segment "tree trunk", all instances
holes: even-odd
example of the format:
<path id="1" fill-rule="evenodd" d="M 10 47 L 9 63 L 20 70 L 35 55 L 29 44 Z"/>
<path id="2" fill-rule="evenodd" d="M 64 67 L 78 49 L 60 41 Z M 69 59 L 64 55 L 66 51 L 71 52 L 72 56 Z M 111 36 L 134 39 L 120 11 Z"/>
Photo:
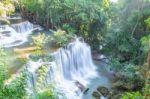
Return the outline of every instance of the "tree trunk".
<path id="1" fill-rule="evenodd" d="M 150 77 L 150 40 L 149 42 L 149 47 L 147 59 L 147 65 L 146 72 L 145 77 L 146 75 L 145 80 L 145 87 L 150 86 L 150 81 L 149 83 Z M 150 90 L 146 88 L 145 89 L 144 99 L 149 99 L 150 95 L 150 93 L 147 93 L 147 90 Z"/>

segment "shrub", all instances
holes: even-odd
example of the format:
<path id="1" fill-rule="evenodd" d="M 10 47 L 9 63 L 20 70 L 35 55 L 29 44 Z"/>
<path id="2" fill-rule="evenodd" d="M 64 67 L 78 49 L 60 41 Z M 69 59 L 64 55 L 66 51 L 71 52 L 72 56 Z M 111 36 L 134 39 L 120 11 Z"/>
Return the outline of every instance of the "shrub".
<path id="1" fill-rule="evenodd" d="M 36 99 L 56 99 L 55 95 L 52 89 L 50 88 L 48 88 L 44 90 L 38 93 L 37 92 Z"/>
<path id="2" fill-rule="evenodd" d="M 123 94 L 121 99 L 144 99 L 141 93 L 139 92 L 125 92 L 127 93 Z"/>
<path id="3" fill-rule="evenodd" d="M 59 46 L 64 46 L 70 42 L 71 38 L 73 38 L 73 35 L 72 34 L 68 34 L 64 31 L 60 29 L 58 29 L 58 30 L 54 32 L 54 35 L 50 37 L 50 41 L 51 40 Z"/>

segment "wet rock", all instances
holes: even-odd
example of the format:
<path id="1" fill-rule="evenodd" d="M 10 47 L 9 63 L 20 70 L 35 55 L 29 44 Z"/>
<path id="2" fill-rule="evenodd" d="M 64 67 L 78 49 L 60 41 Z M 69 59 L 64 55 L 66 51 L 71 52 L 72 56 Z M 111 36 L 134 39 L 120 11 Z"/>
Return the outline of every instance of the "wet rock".
<path id="1" fill-rule="evenodd" d="M 109 92 L 108 88 L 101 86 L 96 89 L 105 97 L 108 96 Z"/>
<path id="2" fill-rule="evenodd" d="M 14 44 L 19 43 L 22 41 L 20 40 L 15 40 L 17 41 L 13 42 Z"/>
<path id="3" fill-rule="evenodd" d="M 10 35 L 11 31 L 4 31 L 0 33 L 2 33 L 2 34 L 8 37 L 12 36 L 11 35 L 11 33 Z"/>
<path id="4" fill-rule="evenodd" d="M 10 34 L 12 32 L 10 31 L 4 31 L 0 33 L 4 34 Z"/>
<path id="5" fill-rule="evenodd" d="M 101 95 L 97 92 L 95 90 L 92 94 L 92 97 L 93 95 L 96 99 L 100 99 Z"/>
<path id="6" fill-rule="evenodd" d="M 82 91 L 85 95 L 89 89 L 90 88 L 87 88 L 82 84 L 78 81 L 75 81 L 76 86 L 81 90 L 81 93 Z"/>

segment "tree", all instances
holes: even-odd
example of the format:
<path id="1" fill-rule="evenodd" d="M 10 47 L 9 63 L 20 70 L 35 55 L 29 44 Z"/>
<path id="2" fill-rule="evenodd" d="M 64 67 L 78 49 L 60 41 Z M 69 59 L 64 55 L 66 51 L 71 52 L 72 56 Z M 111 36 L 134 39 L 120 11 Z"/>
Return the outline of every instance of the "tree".
<path id="1" fill-rule="evenodd" d="M 143 21 L 149 17 L 150 13 L 149 8 L 150 10 L 150 3 L 146 1 L 140 0 L 119 0 L 117 4 L 111 4 L 110 9 L 111 9 L 110 13 L 111 19 L 111 27 L 109 28 L 109 32 L 106 34 L 104 42 L 106 43 L 105 51 L 106 49 L 106 51 L 111 53 L 113 58 L 114 57 L 118 58 L 122 61 L 131 61 L 136 64 L 143 64 L 144 60 L 144 55 L 140 48 L 141 47 L 141 43 L 140 40 L 143 36 L 147 36 L 150 32 L 147 27 L 145 22 Z"/>
<path id="2" fill-rule="evenodd" d="M 100 41 L 101 41 L 104 34 L 106 33 L 108 20 L 108 16 L 107 12 L 109 8 L 109 0 L 101 0 L 103 1 L 97 0 L 77 0 L 79 1 L 71 0 L 27 0 L 21 0 L 21 5 L 25 11 L 27 15 L 24 16 L 28 16 L 27 18 L 35 21 L 38 23 L 39 23 L 47 28 L 51 28 L 55 30 L 60 29 L 60 28 L 64 29 L 64 26 L 68 25 L 70 29 L 75 30 L 75 32 L 73 32 L 79 36 L 85 37 L 84 38 L 87 42 L 91 44 L 92 48 L 99 48 Z M 73 31 L 69 31 L 67 32 L 71 32 Z"/>
<path id="3" fill-rule="evenodd" d="M 15 8 L 12 3 L 11 0 L 0 0 L 0 18 L 1 16 L 5 17 L 6 15 L 11 13 L 14 12 Z"/>

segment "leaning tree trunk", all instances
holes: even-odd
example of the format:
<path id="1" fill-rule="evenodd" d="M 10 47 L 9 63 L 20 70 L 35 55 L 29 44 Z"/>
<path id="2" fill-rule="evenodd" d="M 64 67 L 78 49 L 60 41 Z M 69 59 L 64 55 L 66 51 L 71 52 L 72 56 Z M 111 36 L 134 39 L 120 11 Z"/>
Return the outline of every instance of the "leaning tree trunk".
<path id="1" fill-rule="evenodd" d="M 145 90 L 144 99 L 149 99 L 150 95 L 150 93 L 148 92 L 150 85 L 150 41 L 149 43 L 149 47 L 147 59 L 147 64 L 146 68 L 147 66 L 146 70 L 145 74 L 146 72 L 145 77 Z"/>

